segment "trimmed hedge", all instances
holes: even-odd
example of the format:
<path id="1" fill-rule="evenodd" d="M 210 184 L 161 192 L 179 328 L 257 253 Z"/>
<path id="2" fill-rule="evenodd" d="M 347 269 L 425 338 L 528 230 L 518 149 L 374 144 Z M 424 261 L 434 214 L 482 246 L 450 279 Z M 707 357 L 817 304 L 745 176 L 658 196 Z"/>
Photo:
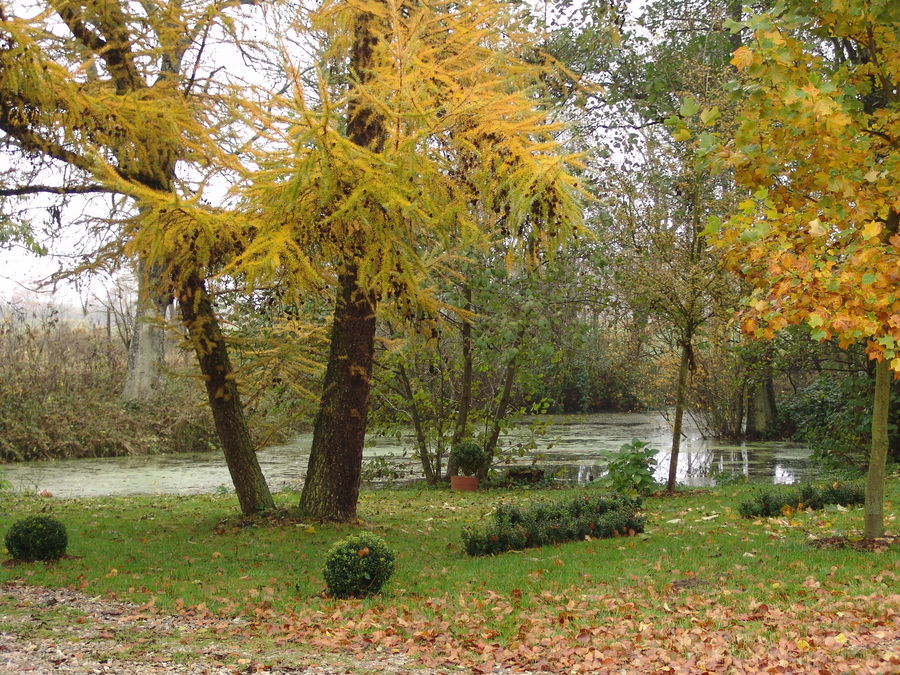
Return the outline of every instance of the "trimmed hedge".
<path id="1" fill-rule="evenodd" d="M 68 542 L 66 528 L 60 521 L 48 516 L 31 516 L 13 523 L 5 537 L 5 544 L 13 558 L 28 561 L 49 561 L 56 560 L 65 555 Z"/>
<path id="2" fill-rule="evenodd" d="M 781 516 L 797 510 L 819 510 L 830 504 L 845 506 L 863 504 L 865 500 L 865 490 L 861 484 L 835 482 L 831 484 L 814 484 L 810 483 L 793 486 L 772 487 L 761 490 L 752 498 L 739 504 L 739 513 L 746 518 Z"/>
<path id="3" fill-rule="evenodd" d="M 482 556 L 570 541 L 581 540 L 588 536 L 600 538 L 644 532 L 644 519 L 635 513 L 640 506 L 640 499 L 618 496 L 585 495 L 566 501 L 551 503 L 538 503 L 528 507 L 502 504 L 495 511 L 492 522 L 483 531 L 465 527 L 462 534 L 462 541 L 467 554 L 473 556 Z"/>
<path id="4" fill-rule="evenodd" d="M 350 536 L 335 543 L 328 552 L 325 559 L 324 576 L 330 594 L 336 598 L 361 597 L 378 593 L 393 573 L 395 556 L 381 537 L 371 533 L 363 533 Z"/>

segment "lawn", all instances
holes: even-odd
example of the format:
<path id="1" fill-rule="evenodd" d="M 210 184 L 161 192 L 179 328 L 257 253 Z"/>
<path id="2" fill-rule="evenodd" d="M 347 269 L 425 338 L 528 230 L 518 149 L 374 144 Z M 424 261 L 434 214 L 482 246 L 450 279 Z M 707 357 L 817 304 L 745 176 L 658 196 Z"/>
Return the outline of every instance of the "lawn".
<path id="1" fill-rule="evenodd" d="M 204 619 L 213 637 L 250 639 L 261 651 L 271 646 L 366 656 L 383 651 L 403 653 L 428 667 L 463 666 L 486 673 L 497 663 L 508 668 L 573 672 L 626 667 L 632 672 L 758 671 L 773 668 L 793 672 L 824 668 L 832 672 L 895 672 L 900 666 L 900 558 L 896 544 L 869 550 L 815 548 L 810 539 L 843 534 L 857 539 L 863 518 L 861 509 L 829 509 L 749 521 L 738 516 L 738 504 L 758 488 L 747 485 L 648 498 L 643 507 L 648 526 L 645 535 L 578 542 L 482 558 L 466 557 L 460 542 L 461 527 L 481 522 L 498 503 L 563 498 L 593 487 L 562 490 L 493 490 L 454 494 L 445 489 L 400 489 L 363 492 L 360 503 L 360 524 L 339 526 L 282 518 L 273 520 L 239 519 L 234 496 L 144 497 L 68 500 L 9 494 L 0 495 L 0 527 L 4 532 L 16 519 L 39 512 L 55 516 L 69 528 L 69 557 L 53 564 L 19 564 L 0 568 L 0 581 L 22 580 L 31 585 L 73 588 L 87 594 L 137 602 L 157 611 Z M 361 600 L 334 600 L 323 594 L 322 559 L 333 541 L 364 529 L 382 535 L 397 554 L 397 571 L 381 595 Z M 888 483 L 886 511 L 889 531 L 896 533 L 900 478 Z M 297 504 L 296 493 L 281 493 L 276 498 L 284 508 Z"/>

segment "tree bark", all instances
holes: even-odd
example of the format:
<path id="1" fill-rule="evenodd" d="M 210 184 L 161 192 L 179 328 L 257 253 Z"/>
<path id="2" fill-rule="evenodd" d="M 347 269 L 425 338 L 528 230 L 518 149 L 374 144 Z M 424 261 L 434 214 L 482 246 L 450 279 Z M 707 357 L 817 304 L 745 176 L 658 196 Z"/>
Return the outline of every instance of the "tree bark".
<path id="1" fill-rule="evenodd" d="M 884 499 L 885 467 L 889 444 L 888 427 L 890 400 L 890 391 L 892 374 L 887 359 L 876 362 L 874 400 L 871 433 L 871 446 L 865 494 L 864 519 L 864 537 L 868 539 L 884 536 L 884 518 L 883 509 Z"/>
<path id="2" fill-rule="evenodd" d="M 150 400 L 162 386 L 164 381 L 163 367 L 164 363 L 165 339 L 163 323 L 166 310 L 170 303 L 170 295 L 158 292 L 161 285 L 159 275 L 153 268 L 149 270 L 143 261 L 138 262 L 137 276 L 139 288 L 134 317 L 133 329 L 128 351 L 128 366 L 122 393 L 123 400 L 144 402 Z"/>
<path id="3" fill-rule="evenodd" d="M 319 410 L 316 420 L 308 468 L 300 503 L 300 510 L 311 517 L 341 522 L 352 520 L 356 515 L 374 352 L 377 298 L 359 285 L 357 261 L 366 255 L 364 245 L 348 234 L 343 272 L 339 274 L 330 351 Z M 347 136 L 355 144 L 375 152 L 382 152 L 386 136 L 383 117 L 361 97 L 353 96 L 348 105 Z M 371 80 L 375 47 L 379 38 L 371 25 L 379 19 L 370 12 L 362 11 L 356 16 L 350 58 L 350 71 L 362 85 Z"/>
<path id="4" fill-rule="evenodd" d="M 686 339 L 682 345 L 682 351 L 676 390 L 675 415 L 673 427 L 673 435 L 666 492 L 673 493 L 676 485 L 677 469 L 680 447 L 687 382 L 691 351 L 690 342 Z"/>
<path id="5" fill-rule="evenodd" d="M 179 290 L 179 308 L 203 376 L 217 432 L 242 512 L 247 515 L 273 509 L 275 504 L 259 465 L 245 419 L 233 369 L 230 362 L 224 338 L 204 283 L 196 274 L 191 274 Z"/>
<path id="6" fill-rule="evenodd" d="M 359 490 L 363 449 L 366 426 L 374 351 L 376 299 L 359 287 L 356 269 L 352 267 L 340 276 L 330 348 L 319 412 L 316 419 L 308 468 L 300 503 L 300 511 L 309 516 L 325 520 L 343 522 L 355 519 Z"/>

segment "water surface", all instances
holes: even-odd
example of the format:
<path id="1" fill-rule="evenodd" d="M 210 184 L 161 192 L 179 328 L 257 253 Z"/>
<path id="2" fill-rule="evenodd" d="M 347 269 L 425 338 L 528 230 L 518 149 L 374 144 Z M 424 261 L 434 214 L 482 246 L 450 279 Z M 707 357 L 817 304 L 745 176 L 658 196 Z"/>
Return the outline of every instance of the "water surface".
<path id="1" fill-rule="evenodd" d="M 232 489 L 230 477 L 220 452 L 206 453 L 30 462 L 5 465 L 1 469 L 16 490 L 46 490 L 59 497 L 149 494 L 197 494 Z M 671 429 L 662 415 L 650 413 L 603 413 L 579 416 L 554 416 L 539 419 L 547 425 L 536 433 L 526 424 L 517 425 L 502 441 L 511 456 L 521 447 L 526 447 L 524 456 L 512 456 L 500 466 L 536 464 L 561 480 L 583 483 L 602 475 L 609 460 L 619 447 L 637 437 L 659 451 L 658 481 L 668 476 L 668 451 L 671 445 Z M 809 476 L 814 469 L 809 459 L 809 449 L 802 445 L 782 442 L 732 443 L 704 439 L 696 428 L 688 422 L 682 442 L 677 476 L 682 484 L 704 485 L 724 476 L 741 476 L 778 483 L 792 483 Z M 312 434 L 302 434 L 288 444 L 273 446 L 258 452 L 259 462 L 272 490 L 302 486 Z M 381 457 L 411 480 L 420 476 L 407 439 L 368 438 L 365 458 Z"/>

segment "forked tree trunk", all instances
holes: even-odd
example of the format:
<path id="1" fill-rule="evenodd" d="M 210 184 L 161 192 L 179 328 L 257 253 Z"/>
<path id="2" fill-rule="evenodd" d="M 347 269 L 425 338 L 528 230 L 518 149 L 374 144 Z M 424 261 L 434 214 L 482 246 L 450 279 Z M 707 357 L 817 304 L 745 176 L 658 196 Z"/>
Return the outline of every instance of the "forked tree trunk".
<path id="1" fill-rule="evenodd" d="M 690 361 L 691 346 L 687 340 L 683 342 L 676 391 L 675 414 L 668 477 L 666 490 L 670 493 L 674 492 L 676 484 L 677 470 L 680 448 L 685 401 L 686 397 L 687 379 Z"/>
<path id="2" fill-rule="evenodd" d="M 217 433 L 240 505 L 241 511 L 247 515 L 273 509 L 275 504 L 259 465 L 246 422 L 226 344 L 204 282 L 192 274 L 179 292 L 179 306 L 182 318 L 195 352 L 204 379 Z"/>
<path id="3" fill-rule="evenodd" d="M 315 424 L 308 468 L 300 503 L 300 510 L 306 515 L 320 519 L 344 522 L 355 518 L 360 484 L 362 457 L 367 417 L 374 351 L 376 300 L 360 289 L 355 267 L 339 277 L 330 350 L 319 411 Z"/>
<path id="4" fill-rule="evenodd" d="M 892 375 L 887 359 L 883 359 L 876 363 L 875 389 L 871 433 L 871 446 L 865 494 L 864 519 L 864 537 L 868 539 L 884 536 L 884 518 L 883 509 L 884 499 L 885 467 L 889 444 L 888 429 L 891 379 Z"/>

